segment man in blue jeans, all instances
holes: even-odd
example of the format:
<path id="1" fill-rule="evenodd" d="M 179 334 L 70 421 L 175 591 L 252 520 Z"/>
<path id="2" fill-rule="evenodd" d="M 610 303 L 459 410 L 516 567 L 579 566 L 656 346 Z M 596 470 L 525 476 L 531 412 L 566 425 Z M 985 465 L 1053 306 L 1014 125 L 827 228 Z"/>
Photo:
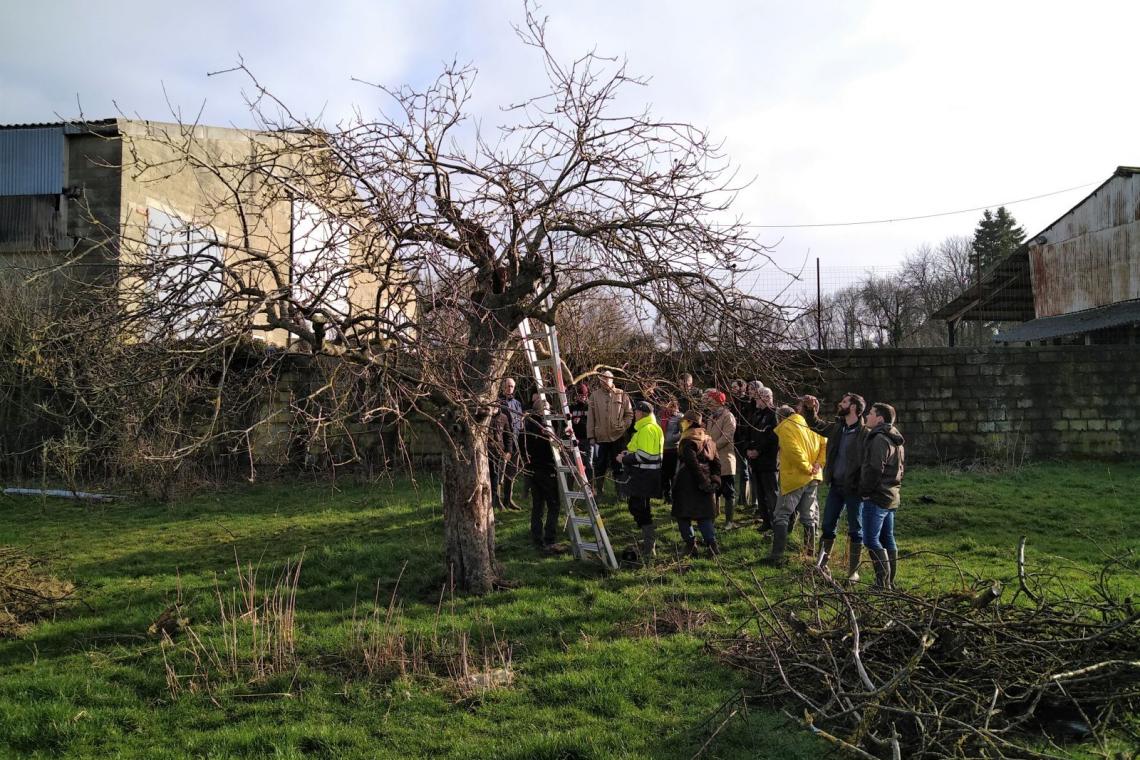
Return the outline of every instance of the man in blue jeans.
<path id="1" fill-rule="evenodd" d="M 803 403 L 805 420 L 814 431 L 827 438 L 827 456 L 823 481 L 829 485 L 822 523 L 822 540 L 816 565 L 828 573 L 828 562 L 832 552 L 840 514 L 846 509 L 849 546 L 848 576 L 851 583 L 859 581 L 858 569 L 860 562 L 863 537 L 861 517 L 861 499 L 858 491 L 860 470 L 862 463 L 862 448 L 869 430 L 861 423 L 866 401 L 858 394 L 846 393 L 837 405 L 837 417 L 831 422 L 818 419 L 819 400 L 812 396 L 804 396 Z"/>
<path id="2" fill-rule="evenodd" d="M 904 438 L 894 426 L 896 418 L 895 409 L 888 404 L 878 402 L 871 405 L 866 421 L 869 429 L 864 447 L 859 478 L 859 493 L 862 499 L 862 513 L 865 543 L 874 565 L 877 587 L 893 589 L 897 568 L 897 549 L 894 537 L 895 513 L 899 504 L 899 491 L 905 468 Z"/>

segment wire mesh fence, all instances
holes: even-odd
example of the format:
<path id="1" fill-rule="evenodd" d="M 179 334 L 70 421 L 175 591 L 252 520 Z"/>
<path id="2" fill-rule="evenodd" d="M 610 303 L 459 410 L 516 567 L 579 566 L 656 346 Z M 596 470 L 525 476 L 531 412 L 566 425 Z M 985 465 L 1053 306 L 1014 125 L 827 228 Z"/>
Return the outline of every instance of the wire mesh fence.
<path id="1" fill-rule="evenodd" d="M 817 259 L 809 259 L 797 270 L 784 270 L 773 266 L 740 278 L 737 288 L 773 304 L 782 315 L 785 327 L 782 343 L 789 348 L 832 349 L 885 348 L 989 345 L 1021 304 L 1019 290 L 992 285 L 996 272 L 978 271 L 969 238 L 951 238 L 936 246 L 923 246 L 906 256 L 899 264 L 890 266 L 824 265 Z M 985 309 L 978 311 L 980 298 Z"/>

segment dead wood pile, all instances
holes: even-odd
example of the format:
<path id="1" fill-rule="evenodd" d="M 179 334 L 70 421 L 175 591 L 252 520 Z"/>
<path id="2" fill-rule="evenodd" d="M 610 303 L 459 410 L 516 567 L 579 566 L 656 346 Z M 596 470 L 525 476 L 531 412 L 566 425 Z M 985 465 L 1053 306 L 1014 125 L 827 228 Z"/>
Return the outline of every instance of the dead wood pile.
<path id="1" fill-rule="evenodd" d="M 57 579 L 47 572 L 45 561 L 30 556 L 16 547 L 0 546 L 0 638 L 18 636 L 26 630 L 27 626 L 41 619 L 52 617 L 73 596 L 75 589 L 71 583 Z"/>
<path id="2" fill-rule="evenodd" d="M 978 579 L 949 594 L 842 586 L 813 568 L 804 569 L 798 593 L 771 601 L 757 581 L 754 592 L 738 587 L 751 604 L 756 616 L 734 636 L 709 643 L 725 661 L 754 675 L 759 693 L 751 697 L 775 702 L 822 737 L 854 756 L 866 758 L 1064 758 L 1058 743 L 1076 740 L 1094 742 L 1099 754 L 1110 757 L 1112 736 L 1131 741 L 1140 699 L 1140 609 L 1115 589 L 1115 577 L 1135 574 L 1138 564 L 1130 557 L 1109 557 L 1089 579 L 1093 592 L 1072 593 L 1073 568 L 1046 576 L 1025 573 L 1023 539 L 1018 554 L 1016 592 L 1004 595 L 1000 582 Z"/>

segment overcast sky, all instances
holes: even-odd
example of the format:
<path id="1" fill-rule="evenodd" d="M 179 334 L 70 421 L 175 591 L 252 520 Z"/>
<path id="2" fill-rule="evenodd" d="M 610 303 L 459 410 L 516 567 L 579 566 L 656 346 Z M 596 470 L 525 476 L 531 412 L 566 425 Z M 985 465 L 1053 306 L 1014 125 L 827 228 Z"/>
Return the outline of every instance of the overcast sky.
<path id="1" fill-rule="evenodd" d="M 637 95 L 661 117 L 695 122 L 723 138 L 728 154 L 754 182 L 740 199 L 739 213 L 755 225 L 825 224 L 915 216 L 997 204 L 1084 185 L 1079 189 L 1009 207 L 1030 233 L 1040 230 L 1107 178 L 1117 165 L 1140 165 L 1140 98 L 1135 97 L 1140 2 L 750 2 L 746 0 L 547 1 L 548 36 L 559 57 L 570 58 L 588 50 L 627 57 L 631 70 L 652 79 Z M 543 91 L 536 55 L 518 43 L 510 26 L 522 20 L 521 0 L 399 2 L 392 0 L 158 3 L 0 0 L 0 123 L 40 122 L 83 114 L 91 119 L 123 113 L 158 120 L 172 119 L 170 103 L 190 119 L 204 106 L 203 123 L 250 126 L 239 76 L 206 76 L 233 65 L 239 56 L 295 111 L 335 121 L 356 105 L 366 112 L 380 104 L 375 91 L 349 79 L 422 86 L 449 60 L 472 63 L 480 70 L 474 107 L 493 124 L 497 105 Z M 820 257 L 826 285 L 856 278 L 861 267 L 889 267 L 918 245 L 954 234 L 971 235 L 980 211 L 925 220 L 875 225 L 763 230 L 780 264 L 793 269 Z"/>

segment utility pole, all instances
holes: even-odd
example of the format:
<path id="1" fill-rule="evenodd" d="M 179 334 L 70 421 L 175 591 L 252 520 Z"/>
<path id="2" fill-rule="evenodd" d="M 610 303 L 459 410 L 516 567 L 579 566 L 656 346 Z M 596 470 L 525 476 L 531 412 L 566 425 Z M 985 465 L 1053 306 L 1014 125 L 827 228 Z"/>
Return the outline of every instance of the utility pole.
<path id="1" fill-rule="evenodd" d="M 826 348 L 823 341 L 822 324 L 822 303 L 820 273 L 820 260 L 817 256 L 816 261 L 817 306 L 816 311 L 817 335 L 817 348 L 822 351 Z"/>

